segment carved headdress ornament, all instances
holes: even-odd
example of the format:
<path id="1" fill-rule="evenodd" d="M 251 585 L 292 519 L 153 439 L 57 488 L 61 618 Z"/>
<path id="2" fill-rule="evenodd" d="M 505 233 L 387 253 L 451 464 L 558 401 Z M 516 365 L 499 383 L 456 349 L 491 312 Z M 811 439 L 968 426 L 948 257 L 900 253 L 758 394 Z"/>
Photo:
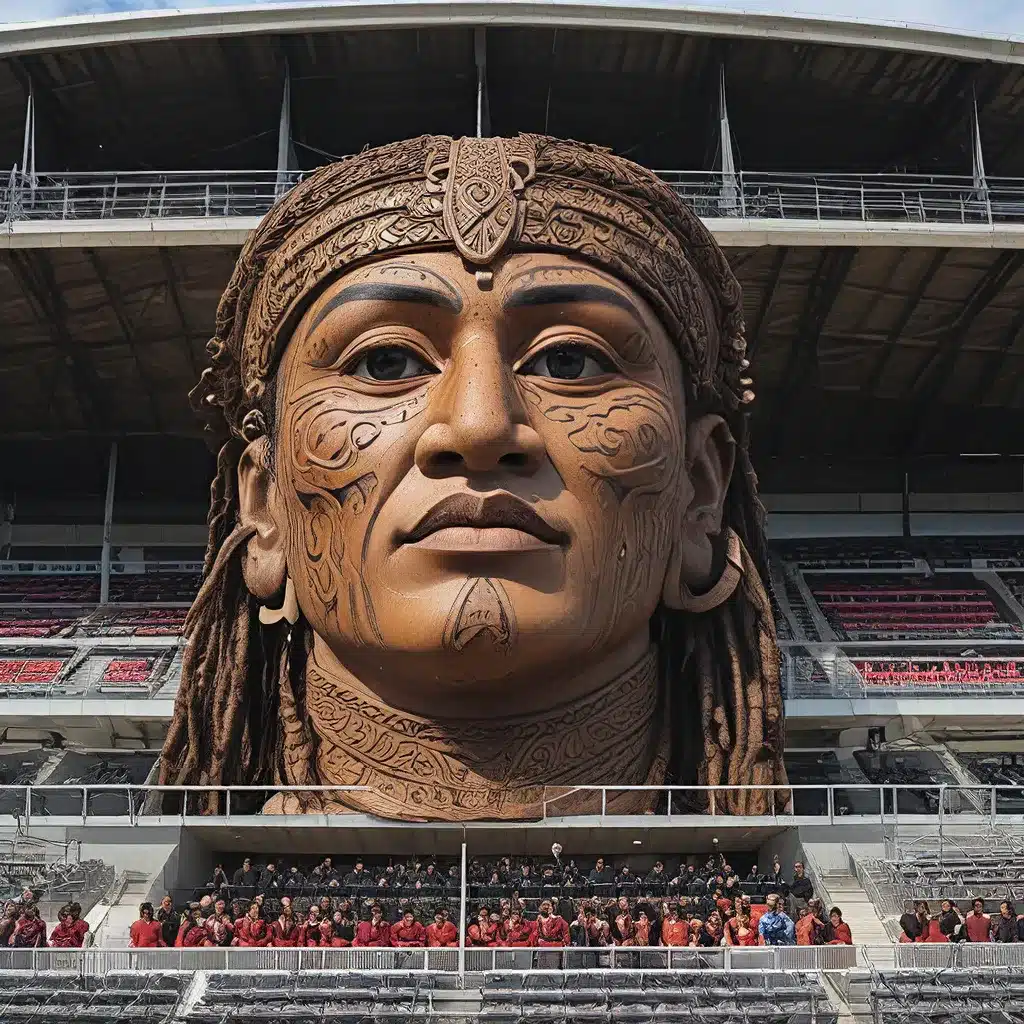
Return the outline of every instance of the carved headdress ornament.
<path id="1" fill-rule="evenodd" d="M 685 364 L 691 401 L 711 401 L 733 411 L 749 400 L 739 287 L 726 261 L 702 223 L 669 187 L 648 170 L 598 147 L 533 135 L 508 139 L 425 136 L 376 148 L 318 170 L 280 200 L 248 239 L 218 309 L 216 334 L 208 346 L 213 363 L 191 396 L 216 435 L 251 438 L 263 432 L 261 400 L 291 329 L 315 295 L 332 279 L 362 263 L 394 253 L 454 249 L 469 263 L 483 267 L 498 257 L 519 251 L 553 251 L 583 259 L 628 282 L 652 303 Z"/>

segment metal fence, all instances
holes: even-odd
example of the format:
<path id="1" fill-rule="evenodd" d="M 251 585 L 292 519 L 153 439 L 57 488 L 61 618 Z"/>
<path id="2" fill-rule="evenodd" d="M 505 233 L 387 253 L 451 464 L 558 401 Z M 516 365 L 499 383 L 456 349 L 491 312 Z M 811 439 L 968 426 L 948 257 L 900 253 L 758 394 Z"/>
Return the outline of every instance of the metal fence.
<path id="1" fill-rule="evenodd" d="M 6 221 L 125 220 L 175 218 L 225 218 L 261 216 L 302 178 L 302 172 L 248 171 L 209 171 L 160 173 L 136 172 L 25 175 L 14 171 L 8 176 L 8 186 L 0 200 Z"/>
<path id="2" fill-rule="evenodd" d="M 128 970 L 195 970 L 276 971 L 344 970 L 458 973 L 461 951 L 456 948 L 425 949 L 369 948 L 252 948 L 234 947 L 143 949 L 0 949 L 0 970 L 45 971 L 71 971 L 89 975 Z M 850 969 L 858 965 L 858 949 L 851 946 L 786 947 L 650 948 L 609 947 L 597 949 L 553 948 L 507 949 L 465 949 L 465 972 L 556 970 L 731 971 L 833 971 Z"/>
<path id="3" fill-rule="evenodd" d="M 593 793 L 595 811 L 587 819 L 613 823 L 622 817 L 608 812 L 609 798 L 627 791 L 646 791 L 656 797 L 664 813 L 644 818 L 651 824 L 706 824 L 716 816 L 727 816 L 727 797 L 759 791 L 767 794 L 764 813 L 744 817 L 752 823 L 782 825 L 814 824 L 893 825 L 922 823 L 942 827 L 945 821 L 969 826 L 1024 825 L 1024 786 L 964 786 L 945 784 L 839 784 L 829 785 L 743 786 L 615 786 L 539 787 L 537 822 L 565 822 L 560 805 L 566 794 Z M 281 823 L 292 827 L 297 818 L 307 825 L 359 821 L 354 815 L 317 811 L 325 797 L 359 791 L 367 787 L 323 786 L 160 786 L 89 783 L 53 785 L 0 785 L 0 824 L 16 821 L 22 825 L 126 824 L 136 826 L 199 823 L 207 824 L 252 821 L 266 802 L 277 793 L 290 793 L 310 809 L 299 815 L 269 815 L 258 818 L 262 828 Z"/>
<path id="4" fill-rule="evenodd" d="M 870 174 L 738 172 L 729 175 L 721 172 L 664 170 L 658 174 L 704 218 L 963 224 L 983 225 L 1024 222 L 1024 178 L 990 178 L 981 186 L 968 176 L 936 176 L 905 174 Z M 27 175 L 13 170 L 0 190 L 0 214 L 6 222 L 171 218 L 225 218 L 262 216 L 279 197 L 303 178 L 304 171 L 107 172 Z"/>
<path id="5" fill-rule="evenodd" d="M 921 969 L 1024 968 L 1024 944 L 973 943 L 915 944 L 785 947 L 650 948 L 616 947 L 599 948 L 465 949 L 465 972 L 600 971 L 758 972 L 832 972 L 859 969 Z M 345 971 L 459 973 L 460 949 L 332 948 L 286 948 L 104 949 L 96 947 L 83 949 L 0 949 L 0 970 L 73 972 L 90 976 L 115 971 L 318 971 Z"/>

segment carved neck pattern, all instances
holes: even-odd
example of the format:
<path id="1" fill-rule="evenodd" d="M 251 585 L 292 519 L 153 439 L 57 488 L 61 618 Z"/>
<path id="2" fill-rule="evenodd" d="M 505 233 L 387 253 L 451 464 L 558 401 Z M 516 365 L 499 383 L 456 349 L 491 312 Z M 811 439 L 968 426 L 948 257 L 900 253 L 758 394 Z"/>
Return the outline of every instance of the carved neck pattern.
<path id="1" fill-rule="evenodd" d="M 349 810 L 405 820 L 513 820 L 539 817 L 546 798 L 551 814 L 590 813 L 600 808 L 600 793 L 571 793 L 569 787 L 586 784 L 659 785 L 664 781 L 668 743 L 665 713 L 659 702 L 656 652 L 652 649 L 634 667 L 584 698 L 540 714 L 494 720 L 428 720 L 404 713 L 352 692 L 309 659 L 306 694 L 309 721 L 319 738 L 318 767 L 323 784 L 369 786 L 370 792 L 340 794 L 321 803 L 325 812 Z M 620 813 L 641 813 L 653 809 L 653 793 L 625 793 L 609 800 L 608 809 Z M 287 799 L 266 809 L 288 812 Z M 550 805 L 562 786 L 567 795 Z"/>

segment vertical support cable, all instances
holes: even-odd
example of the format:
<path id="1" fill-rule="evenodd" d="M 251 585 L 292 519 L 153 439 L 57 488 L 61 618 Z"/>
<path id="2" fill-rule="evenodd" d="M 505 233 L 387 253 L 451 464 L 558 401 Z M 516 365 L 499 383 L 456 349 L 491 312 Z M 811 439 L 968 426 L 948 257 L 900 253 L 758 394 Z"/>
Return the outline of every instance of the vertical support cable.
<path id="1" fill-rule="evenodd" d="M 977 196 L 983 199 L 986 211 L 987 223 L 992 224 L 992 214 L 991 203 L 984 162 L 976 90 L 972 82 L 970 116 L 971 124 L 972 176 L 973 185 Z"/>
<path id="2" fill-rule="evenodd" d="M 467 889 L 467 845 L 464 840 L 461 846 L 460 916 L 459 927 L 458 972 L 460 987 L 465 988 L 466 937 Z"/>
<path id="3" fill-rule="evenodd" d="M 23 145 L 21 166 L 24 173 L 34 175 L 35 169 L 35 125 L 34 102 L 34 89 L 30 82 L 26 107 L 26 111 L 23 135 Z"/>
<path id="4" fill-rule="evenodd" d="M 290 69 L 286 60 L 285 65 L 285 74 L 279 122 L 278 141 L 276 195 L 280 195 L 287 190 L 292 148 L 291 121 L 291 96 Z"/>
<path id="5" fill-rule="evenodd" d="M 735 158 L 726 100 L 726 69 L 724 59 L 719 65 L 719 144 L 721 159 L 722 189 L 721 196 L 721 215 L 726 216 L 736 216 L 740 209 L 737 193 L 737 182 Z"/>
<path id="6" fill-rule="evenodd" d="M 109 601 L 109 588 L 112 520 L 116 480 L 117 458 L 118 450 L 117 441 L 112 441 L 110 446 L 105 502 L 101 562 L 100 605 L 106 605 Z"/>
<path id="7" fill-rule="evenodd" d="M 486 27 L 476 27 L 474 31 L 474 55 L 477 77 L 476 136 L 479 138 L 491 135 L 488 92 L 487 87 L 486 56 Z"/>

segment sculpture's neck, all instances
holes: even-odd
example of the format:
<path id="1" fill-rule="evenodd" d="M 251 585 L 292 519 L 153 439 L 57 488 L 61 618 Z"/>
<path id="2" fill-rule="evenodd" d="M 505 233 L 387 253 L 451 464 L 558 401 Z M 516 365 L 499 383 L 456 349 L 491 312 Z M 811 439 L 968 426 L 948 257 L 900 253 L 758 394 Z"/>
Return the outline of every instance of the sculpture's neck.
<path id="1" fill-rule="evenodd" d="M 369 786 L 369 792 L 344 792 L 325 802 L 325 809 L 356 811 L 405 820 L 511 820 L 541 817 L 547 800 L 547 815 L 588 813 L 601 810 L 601 793 L 568 791 L 577 785 L 659 785 L 664 782 L 667 741 L 666 714 L 659 695 L 656 651 L 650 650 L 634 665 L 583 698 L 531 715 L 470 719 L 427 719 L 396 710 L 367 693 L 355 694 L 354 688 L 311 656 L 307 667 L 306 700 L 309 722 L 317 738 L 317 772 L 323 785 Z M 642 813 L 653 808 L 655 793 L 619 793 L 612 801 L 616 813 Z"/>

